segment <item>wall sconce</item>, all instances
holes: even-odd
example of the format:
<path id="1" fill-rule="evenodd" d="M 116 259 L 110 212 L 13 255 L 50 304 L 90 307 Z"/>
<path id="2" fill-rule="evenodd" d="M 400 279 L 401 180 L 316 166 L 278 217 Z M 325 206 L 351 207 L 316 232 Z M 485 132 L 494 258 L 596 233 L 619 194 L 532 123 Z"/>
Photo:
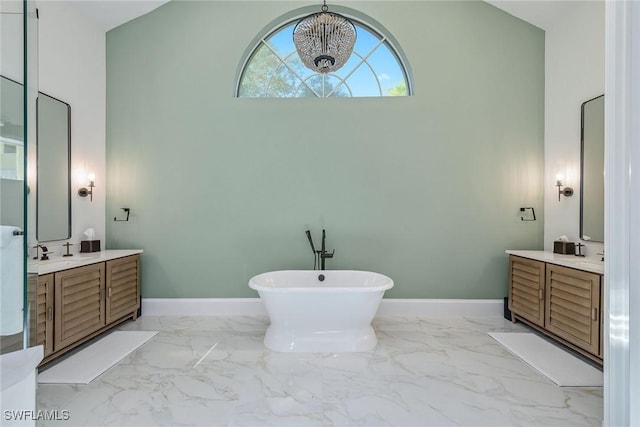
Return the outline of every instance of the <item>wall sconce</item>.
<path id="1" fill-rule="evenodd" d="M 90 196 L 90 201 L 92 201 L 93 190 L 95 187 L 94 180 L 95 182 L 95 174 L 91 173 L 88 176 L 89 181 L 88 190 L 87 187 L 83 187 L 78 190 L 78 194 L 82 197 Z"/>
<path id="2" fill-rule="evenodd" d="M 561 195 L 564 195 L 565 197 L 569 197 L 573 195 L 574 191 L 572 187 L 566 187 L 562 188 L 563 184 L 562 182 L 563 176 L 561 173 L 557 173 L 556 176 L 556 185 L 558 188 L 558 201 L 562 200 L 561 199 Z"/>

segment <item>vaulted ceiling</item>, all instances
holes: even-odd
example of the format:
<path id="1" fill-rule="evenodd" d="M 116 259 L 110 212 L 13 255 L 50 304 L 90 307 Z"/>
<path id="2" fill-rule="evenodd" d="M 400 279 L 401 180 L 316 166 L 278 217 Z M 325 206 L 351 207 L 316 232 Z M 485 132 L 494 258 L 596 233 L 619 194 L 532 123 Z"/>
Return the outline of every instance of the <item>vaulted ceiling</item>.
<path id="1" fill-rule="evenodd" d="M 153 10 L 167 2 L 169 0 L 117 0 L 86 0 L 73 2 L 81 11 L 103 29 L 107 31 Z M 559 1 L 547 0 L 485 0 L 490 4 L 516 17 L 532 24 L 544 30 L 549 29 L 557 19 L 570 12 L 578 1 L 572 0 Z"/>

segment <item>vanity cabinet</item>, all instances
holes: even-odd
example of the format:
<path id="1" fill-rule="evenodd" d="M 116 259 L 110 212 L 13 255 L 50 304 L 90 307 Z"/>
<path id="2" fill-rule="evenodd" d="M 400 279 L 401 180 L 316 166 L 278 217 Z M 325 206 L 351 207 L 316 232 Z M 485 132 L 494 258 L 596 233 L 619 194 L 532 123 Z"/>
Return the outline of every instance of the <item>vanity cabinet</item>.
<path id="1" fill-rule="evenodd" d="M 39 275 L 35 297 L 35 309 L 32 334 L 35 345 L 42 344 L 44 348 L 44 358 L 41 364 L 46 363 L 127 319 L 136 319 L 140 305 L 140 255 L 136 254 L 45 274 Z"/>
<path id="2" fill-rule="evenodd" d="M 600 274 L 559 265 L 553 263 L 510 255 L 509 260 L 509 308 L 514 322 L 519 320 L 529 325 L 597 362 L 602 363 L 602 344 L 603 322 L 601 311 L 603 294 L 602 289 L 602 275 Z"/>

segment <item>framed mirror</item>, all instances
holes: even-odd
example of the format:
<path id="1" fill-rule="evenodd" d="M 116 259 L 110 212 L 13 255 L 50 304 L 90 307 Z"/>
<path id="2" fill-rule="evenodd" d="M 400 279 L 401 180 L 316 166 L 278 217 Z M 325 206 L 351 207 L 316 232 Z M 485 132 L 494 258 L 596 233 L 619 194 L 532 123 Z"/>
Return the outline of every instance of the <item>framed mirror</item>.
<path id="1" fill-rule="evenodd" d="M 604 94 L 583 103 L 581 109 L 581 186 L 580 209 L 580 238 L 587 241 L 604 242 Z"/>
<path id="2" fill-rule="evenodd" d="M 36 237 L 38 241 L 42 242 L 67 239 L 71 237 L 71 121 L 71 109 L 69 104 L 40 92 L 37 101 L 37 170 Z"/>

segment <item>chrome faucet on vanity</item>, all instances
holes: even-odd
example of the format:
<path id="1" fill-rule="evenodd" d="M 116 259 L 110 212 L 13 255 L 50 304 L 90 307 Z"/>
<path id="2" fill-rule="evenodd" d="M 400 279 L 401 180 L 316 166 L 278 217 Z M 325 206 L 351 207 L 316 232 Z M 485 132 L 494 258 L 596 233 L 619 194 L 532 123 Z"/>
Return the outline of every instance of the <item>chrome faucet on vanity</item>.
<path id="1" fill-rule="evenodd" d="M 51 253 L 46 246 L 40 245 L 42 244 L 37 243 L 33 248 L 35 249 L 35 257 L 33 257 L 34 261 L 39 259 L 42 261 L 49 260 L 49 259 L 48 255 Z M 39 253 L 40 248 L 42 251 L 42 255 L 40 258 L 40 251 Z"/>
<path id="2" fill-rule="evenodd" d="M 315 257 L 314 262 L 314 270 L 318 269 L 318 265 L 320 270 L 325 270 L 325 260 L 328 258 L 333 258 L 335 251 L 335 249 L 329 253 L 326 249 L 326 232 L 324 228 L 322 231 L 322 241 L 320 250 L 316 250 L 313 241 L 310 230 L 306 230 L 306 234 Z"/>

